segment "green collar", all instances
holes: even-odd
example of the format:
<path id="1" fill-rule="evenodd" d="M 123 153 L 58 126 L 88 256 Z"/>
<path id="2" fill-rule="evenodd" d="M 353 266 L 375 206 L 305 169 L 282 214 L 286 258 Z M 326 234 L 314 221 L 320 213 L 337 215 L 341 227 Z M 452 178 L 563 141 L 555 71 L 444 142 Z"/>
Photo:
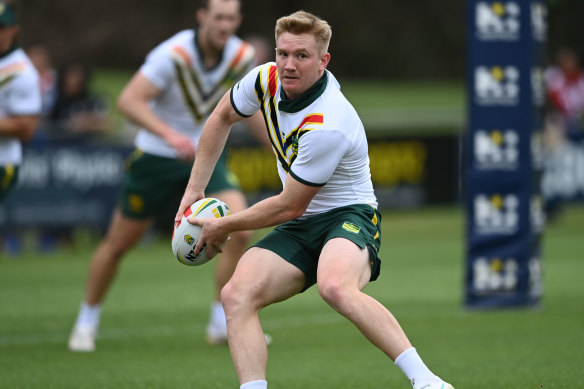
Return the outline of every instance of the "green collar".
<path id="1" fill-rule="evenodd" d="M 204 71 L 211 71 L 217 68 L 223 59 L 224 52 L 223 48 L 221 51 L 217 61 L 213 66 L 209 67 L 208 68 L 205 64 L 203 52 L 199 42 L 199 32 L 198 28 L 194 28 L 195 33 L 194 40 L 195 50 L 199 53 L 200 61 Z"/>
<path id="2" fill-rule="evenodd" d="M 280 95 L 281 99 L 278 105 L 279 110 L 284 112 L 291 113 L 299 112 L 311 104 L 324 93 L 328 83 L 327 71 L 325 70 L 321 78 L 299 97 L 295 99 L 288 99 L 282 87 Z"/>
<path id="3" fill-rule="evenodd" d="M 7 56 L 13 52 L 20 47 L 16 44 L 13 44 L 6 52 L 0 53 L 0 59 L 1 59 Z"/>

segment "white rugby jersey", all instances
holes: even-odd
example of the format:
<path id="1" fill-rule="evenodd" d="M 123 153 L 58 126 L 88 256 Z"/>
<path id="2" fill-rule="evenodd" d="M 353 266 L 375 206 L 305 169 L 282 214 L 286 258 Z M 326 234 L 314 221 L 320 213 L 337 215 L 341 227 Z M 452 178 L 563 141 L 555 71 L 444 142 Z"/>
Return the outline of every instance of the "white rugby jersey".
<path id="1" fill-rule="evenodd" d="M 33 65 L 22 49 L 19 48 L 0 58 L 0 117 L 40 115 L 41 111 L 41 97 L 38 74 Z M 0 135 L 0 165 L 20 165 L 22 161 L 22 147 L 19 138 Z"/>
<path id="2" fill-rule="evenodd" d="M 235 36 L 229 38 L 223 51 L 221 60 L 216 66 L 210 69 L 205 68 L 202 56 L 196 42 L 196 32 L 192 30 L 185 30 L 164 41 L 150 52 L 139 71 L 162 92 L 151 103 L 152 110 L 160 119 L 176 130 L 191 137 L 194 146 L 196 146 L 206 120 L 222 96 L 244 75 L 254 66 L 254 48 Z M 177 157 L 177 152 L 161 138 L 142 128 L 135 139 L 136 147 L 148 153 L 166 157 Z"/>
<path id="3" fill-rule="evenodd" d="M 299 98 L 292 100 L 286 98 L 279 80 L 276 64 L 272 62 L 255 68 L 233 87 L 231 94 L 231 104 L 242 117 L 252 116 L 259 108 L 264 116 L 277 161 L 278 173 L 284 186 L 288 173 L 305 185 L 322 187 L 310 204 L 303 217 L 319 214 L 341 206 L 357 204 L 368 204 L 377 207 L 370 173 L 367 141 L 363 125 L 355 110 L 341 92 L 339 84 L 330 72 L 325 71 L 321 79 Z"/>

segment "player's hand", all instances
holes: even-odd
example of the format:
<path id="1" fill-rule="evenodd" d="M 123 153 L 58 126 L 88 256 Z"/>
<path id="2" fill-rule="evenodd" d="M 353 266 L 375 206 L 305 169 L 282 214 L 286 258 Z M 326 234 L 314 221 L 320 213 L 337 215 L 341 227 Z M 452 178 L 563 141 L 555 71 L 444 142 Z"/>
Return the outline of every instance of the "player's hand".
<path id="1" fill-rule="evenodd" d="M 205 197 L 204 190 L 196 191 L 191 191 L 187 190 L 184 194 L 175 217 L 175 224 L 181 221 L 182 217 L 188 208 L 195 202 Z"/>
<path id="2" fill-rule="evenodd" d="M 204 247 L 207 257 L 212 258 L 214 249 L 217 253 L 222 253 L 222 246 L 228 239 L 229 232 L 223 228 L 223 224 L 221 218 L 218 219 L 214 218 L 198 218 L 190 217 L 186 220 L 191 224 L 200 226 L 202 229 L 201 234 L 197 243 L 194 248 L 194 253 L 195 257 Z"/>
<path id="3" fill-rule="evenodd" d="M 176 150 L 179 157 L 181 159 L 189 161 L 193 161 L 195 157 L 195 148 L 190 137 L 184 135 L 178 132 L 174 131 L 170 131 L 165 137 L 165 141 L 172 147 Z"/>

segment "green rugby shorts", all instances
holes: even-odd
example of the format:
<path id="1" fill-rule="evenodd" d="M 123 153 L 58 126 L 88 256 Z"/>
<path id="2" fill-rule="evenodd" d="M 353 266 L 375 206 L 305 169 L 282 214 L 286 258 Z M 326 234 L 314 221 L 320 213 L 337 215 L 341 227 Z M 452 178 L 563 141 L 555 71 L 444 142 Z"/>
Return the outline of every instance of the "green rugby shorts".
<path id="1" fill-rule="evenodd" d="M 122 186 L 119 201 L 123 215 L 133 219 L 142 219 L 151 218 L 155 215 L 171 200 L 184 192 L 191 174 L 192 163 L 173 158 L 162 157 L 135 150 L 126 161 L 126 173 Z M 205 193 L 211 194 L 230 189 L 239 189 L 239 184 L 237 178 L 227 165 L 227 153 L 225 149 L 219 159 L 213 172 Z"/>
<path id="2" fill-rule="evenodd" d="M 323 247 L 331 239 L 339 237 L 345 238 L 353 242 L 359 247 L 368 249 L 371 268 L 371 276 L 370 281 L 376 280 L 380 273 L 381 261 L 377 254 L 380 248 L 381 228 L 381 214 L 370 205 L 359 204 L 336 208 L 325 213 L 302 219 L 297 219 L 281 224 L 253 246 L 270 250 L 298 268 L 306 275 L 305 291 L 317 282 L 317 270 L 319 257 Z"/>
<path id="3" fill-rule="evenodd" d="M 15 187 L 18 181 L 19 166 L 11 165 L 7 165 L 3 166 L 0 166 L 0 201 L 4 199 L 11 190 L 11 189 Z"/>

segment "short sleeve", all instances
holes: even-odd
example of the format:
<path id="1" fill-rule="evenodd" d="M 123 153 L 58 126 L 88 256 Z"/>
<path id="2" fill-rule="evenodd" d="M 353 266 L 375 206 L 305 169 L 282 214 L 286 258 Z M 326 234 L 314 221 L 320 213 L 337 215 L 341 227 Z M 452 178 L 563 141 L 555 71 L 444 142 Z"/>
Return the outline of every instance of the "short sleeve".
<path id="1" fill-rule="evenodd" d="M 232 87 L 230 94 L 231 104 L 235 111 L 242 117 L 249 117 L 259 110 L 260 104 L 255 90 L 256 84 L 258 81 L 261 65 L 251 70 L 251 71 Z"/>
<path id="2" fill-rule="evenodd" d="M 335 171 L 341 160 L 348 150 L 350 146 L 350 142 L 342 132 L 338 131 L 322 131 L 314 130 L 305 134 L 300 138 L 298 148 L 299 152 L 291 167 L 290 174 L 298 181 L 306 185 L 315 186 L 324 186 Z"/>
<path id="3" fill-rule="evenodd" d="M 141 66 L 140 71 L 146 78 L 160 90 L 164 90 L 173 82 L 175 74 L 172 58 L 169 52 L 168 46 L 160 46 L 151 51 L 146 58 L 145 63 Z"/>
<path id="4" fill-rule="evenodd" d="M 9 107 L 9 112 L 13 115 L 39 115 L 41 112 L 42 106 L 40 89 L 38 79 L 32 75 L 28 76 L 23 75 L 15 78 L 11 83 L 11 87 L 10 98 L 8 103 Z"/>

